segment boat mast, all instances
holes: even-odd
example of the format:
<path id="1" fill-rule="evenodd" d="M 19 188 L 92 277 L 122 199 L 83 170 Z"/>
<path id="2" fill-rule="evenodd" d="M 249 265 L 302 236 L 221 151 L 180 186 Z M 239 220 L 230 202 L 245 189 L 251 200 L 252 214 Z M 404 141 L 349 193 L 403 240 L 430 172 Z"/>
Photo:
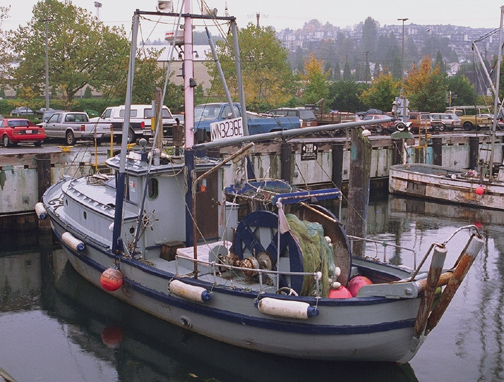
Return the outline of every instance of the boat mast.
<path id="1" fill-rule="evenodd" d="M 127 82 L 127 87 L 125 103 L 125 111 L 122 134 L 121 150 L 118 175 L 116 179 L 116 196 L 114 222 L 113 228 L 112 249 L 113 254 L 123 249 L 121 237 L 121 233 L 126 176 L 125 172 L 125 168 L 127 152 L 127 140 L 130 121 L 130 114 L 132 98 L 132 89 L 133 85 L 135 64 L 137 40 L 138 33 L 139 15 L 138 10 L 133 15 L 132 36 L 128 71 Z"/>
<path id="2" fill-rule="evenodd" d="M 492 180 L 493 176 L 494 147 L 496 130 L 497 122 L 499 111 L 498 109 L 499 105 L 499 93 L 500 77 L 502 57 L 502 42 L 503 26 L 504 10 L 504 6 L 501 6 L 501 12 L 499 32 L 498 55 L 498 59 L 495 84 L 494 105 L 494 115 L 492 127 L 491 138 L 491 147 L 489 164 L 490 170 L 489 179 Z"/>
<path id="3" fill-rule="evenodd" d="M 233 45 L 235 54 L 235 62 L 236 66 L 238 87 L 239 91 L 240 103 L 242 113 L 243 131 L 245 136 L 249 136 L 245 99 L 243 83 L 241 71 L 241 63 L 239 51 L 238 36 L 236 21 L 232 19 L 231 24 L 233 41 Z"/>
<path id="4" fill-rule="evenodd" d="M 184 101 L 185 109 L 185 143 L 186 149 L 192 150 L 194 143 L 194 88 L 196 84 L 194 80 L 193 53 L 192 24 L 191 9 L 191 4 L 190 0 L 185 0 L 185 13 L 184 18 L 185 22 L 184 29 L 184 89 L 185 103 Z"/>

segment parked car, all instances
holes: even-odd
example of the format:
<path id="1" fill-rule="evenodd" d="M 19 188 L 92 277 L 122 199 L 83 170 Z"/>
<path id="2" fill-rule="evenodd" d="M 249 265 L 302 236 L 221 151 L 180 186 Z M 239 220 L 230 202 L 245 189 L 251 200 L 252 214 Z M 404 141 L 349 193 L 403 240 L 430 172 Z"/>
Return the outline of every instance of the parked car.
<path id="1" fill-rule="evenodd" d="M 390 121 L 381 121 L 385 119 L 390 118 L 390 116 L 382 114 L 368 114 L 361 120 L 365 121 L 372 120 L 376 120 L 378 124 L 366 125 L 367 128 L 372 130 L 377 133 L 381 134 L 385 132 L 391 133 L 396 131 L 396 127 L 397 121 L 392 120 Z"/>
<path id="2" fill-rule="evenodd" d="M 32 110 L 33 109 L 31 109 L 27 107 L 19 107 L 12 110 L 11 113 L 12 116 L 17 116 L 32 115 L 34 114 Z"/>
<path id="3" fill-rule="evenodd" d="M 444 130 L 452 131 L 456 128 L 458 128 L 462 126 L 461 120 L 458 116 L 453 113 L 430 113 L 431 120 L 431 124 L 432 128 L 441 131 L 446 131 Z"/>
<path id="4" fill-rule="evenodd" d="M 184 125 L 185 118 L 185 114 L 173 114 L 173 118 L 174 118 L 176 122 L 178 120 L 180 124 L 180 125 Z"/>
<path id="5" fill-rule="evenodd" d="M 41 122 L 43 123 L 48 121 L 53 114 L 57 112 L 63 112 L 63 110 L 62 110 L 49 109 L 42 112 Z"/>
<path id="6" fill-rule="evenodd" d="M 432 130 L 431 122 L 430 113 L 426 112 L 409 112 L 408 122 L 410 123 L 409 130 L 416 133 L 428 131 Z"/>
<path id="7" fill-rule="evenodd" d="M 19 143 L 33 143 L 37 146 L 40 146 L 45 139 L 46 135 L 44 128 L 36 125 L 27 119 L 19 118 L 4 118 L 0 120 L 0 135 L 4 147 L 8 147 L 16 145 Z"/>
<path id="8" fill-rule="evenodd" d="M 313 110 L 302 107 L 296 108 L 288 108 L 279 108 L 272 111 L 271 113 L 273 116 L 296 117 L 300 118 L 301 127 L 306 127 L 317 126 L 317 119 L 313 111 Z"/>

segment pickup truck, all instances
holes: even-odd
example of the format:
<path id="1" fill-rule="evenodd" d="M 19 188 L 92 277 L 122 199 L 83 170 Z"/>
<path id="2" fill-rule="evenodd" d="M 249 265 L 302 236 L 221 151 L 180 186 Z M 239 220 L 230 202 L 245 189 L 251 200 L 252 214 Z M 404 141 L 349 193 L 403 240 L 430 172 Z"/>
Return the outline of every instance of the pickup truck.
<path id="1" fill-rule="evenodd" d="M 133 143 L 140 138 L 144 138 L 148 140 L 153 137 L 155 133 L 152 129 L 152 118 L 155 116 L 151 105 L 131 105 L 130 116 L 130 122 L 128 132 L 127 143 Z M 113 130 L 114 136 L 121 137 L 125 113 L 125 105 L 115 106 L 106 108 L 100 117 L 90 119 L 102 123 L 108 123 Z M 169 138 L 173 136 L 172 129 L 176 122 L 167 106 L 162 106 L 163 132 L 163 138 Z"/>
<path id="2" fill-rule="evenodd" d="M 446 113 L 452 113 L 457 115 L 461 120 L 461 124 L 465 131 L 469 131 L 475 129 L 478 131 L 485 127 L 491 128 L 493 124 L 493 114 L 490 106 L 456 106 L 447 108 Z"/>
<path id="3" fill-rule="evenodd" d="M 97 139 L 97 143 L 101 143 L 105 138 L 110 137 L 110 124 L 91 122 L 86 112 L 76 112 L 58 111 L 53 113 L 47 122 L 42 122 L 37 125 L 44 128 L 46 132 L 46 138 L 63 139 L 67 145 L 74 145 L 77 140 L 92 140 Z"/>
<path id="4" fill-rule="evenodd" d="M 328 112 L 325 111 L 325 99 L 320 99 L 317 103 L 313 104 L 309 104 L 305 105 L 305 109 L 310 110 L 314 113 L 318 125 L 336 124 L 348 122 L 355 122 L 360 118 L 355 114 L 350 112 L 335 110 L 331 110 Z"/>
<path id="5" fill-rule="evenodd" d="M 210 124 L 217 122 L 224 122 L 233 118 L 230 105 L 227 103 L 208 103 L 195 106 L 195 141 L 199 143 L 211 140 L 211 135 Z M 247 118 L 249 134 L 250 135 L 297 128 L 300 128 L 300 119 L 297 117 L 263 116 L 255 113 L 247 112 Z M 240 105 L 234 102 L 233 106 L 236 118 L 242 117 Z"/>

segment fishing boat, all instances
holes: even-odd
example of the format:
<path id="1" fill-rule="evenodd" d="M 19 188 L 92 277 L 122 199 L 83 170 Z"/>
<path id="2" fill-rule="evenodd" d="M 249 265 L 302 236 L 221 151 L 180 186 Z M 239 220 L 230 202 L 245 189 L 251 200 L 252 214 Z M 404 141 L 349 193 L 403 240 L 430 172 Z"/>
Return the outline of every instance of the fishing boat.
<path id="1" fill-rule="evenodd" d="M 480 158 L 478 168 L 470 169 L 455 169 L 448 166 L 444 166 L 427 163 L 404 163 L 391 166 L 389 170 L 389 193 L 425 198 L 423 199 L 433 200 L 499 210 L 504 210 L 504 167 L 502 161 L 495 163 L 496 130 L 501 113 L 502 105 L 499 99 L 499 83 L 502 55 L 502 37 L 503 17 L 501 8 L 501 18 L 499 32 L 499 41 L 498 58 L 496 68 L 496 82 L 494 86 L 487 73 L 494 95 L 494 115 L 492 127 L 490 132 L 491 138 L 487 150 L 488 158 Z M 473 43 L 474 51 L 477 51 L 476 44 Z"/>
<path id="2" fill-rule="evenodd" d="M 416 353 L 427 335 L 437 324 L 485 241 L 475 226 L 461 227 L 443 243 L 433 244 L 416 270 L 352 255 L 352 241 L 361 239 L 348 236 L 336 214 L 321 204 L 341 199 L 341 191 L 337 188 L 311 190 L 295 187 L 282 180 L 250 178 L 243 163 L 256 141 L 274 136 L 286 139 L 300 133 L 290 130 L 194 145 L 194 124 L 192 92 L 191 43 L 192 19 L 206 16 L 190 14 L 190 4 L 186 0 L 184 18 L 186 102 L 184 156 L 176 149 L 171 154 L 154 147 L 148 151 L 146 140 L 140 142 L 141 149 L 128 151 L 124 140 L 119 154 L 105 161 L 111 173 L 97 173 L 79 178 L 64 177 L 47 190 L 36 210 L 40 218 L 49 217 L 56 238 L 60 241 L 72 267 L 85 279 L 119 299 L 168 322 L 224 343 L 269 354 L 316 360 L 408 362 Z M 446 243 L 462 236 L 467 243 L 453 266 L 445 268 Z M 205 149 L 234 144 L 233 154 L 220 159 L 197 155 Z M 311 129 L 362 128 L 363 121 L 299 129 L 305 133 Z M 229 167 L 236 176 L 231 185 L 224 184 L 223 171 Z M 133 32 L 130 77 L 134 66 L 136 39 Z M 126 109 L 131 103 L 131 79 L 126 100 Z M 136 11 L 133 20 L 134 32 L 141 12 Z M 431 262 L 428 272 L 420 269 L 429 258 Z M 222 17 L 231 22 L 232 29 L 236 30 L 234 17 Z M 440 299 L 432 310 L 435 296 Z M 167 13 L 151 12 L 163 16 Z"/>

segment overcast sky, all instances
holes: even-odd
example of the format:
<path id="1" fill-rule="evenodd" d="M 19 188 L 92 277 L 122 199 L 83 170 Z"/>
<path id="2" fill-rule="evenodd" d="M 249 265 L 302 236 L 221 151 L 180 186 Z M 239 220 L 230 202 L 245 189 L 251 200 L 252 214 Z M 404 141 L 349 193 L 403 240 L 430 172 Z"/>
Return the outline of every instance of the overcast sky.
<path id="1" fill-rule="evenodd" d="M 317 19 L 324 24 L 328 22 L 335 26 L 344 27 L 351 26 L 363 21 L 370 16 L 382 25 L 401 24 L 397 19 L 408 18 L 407 24 L 412 23 L 424 25 L 448 24 L 473 27 L 498 28 L 500 21 L 500 7 L 504 4 L 504 0 L 486 0 L 469 4 L 463 1 L 445 0 L 344 0 L 313 0 L 307 1 L 285 0 L 211 0 L 207 1 L 209 7 L 218 9 L 218 15 L 224 15 L 225 4 L 227 3 L 229 14 L 236 17 L 239 28 L 250 22 L 256 23 L 256 14 L 260 14 L 260 25 L 270 25 L 279 30 L 286 28 L 298 29 L 311 19 Z M 97 0 L 103 5 L 99 10 L 99 19 L 107 24 L 124 24 L 126 29 L 130 31 L 133 12 L 137 9 L 145 11 L 155 10 L 158 1 L 150 0 Z M 9 19 L 4 22 L 3 29 L 12 29 L 27 23 L 32 17 L 32 9 L 37 0 L 0 0 L 0 6 L 10 6 Z M 86 9 L 96 15 L 95 0 L 72 0 L 73 4 Z M 193 12 L 197 12 L 200 2 L 193 0 Z M 174 6 L 178 9 L 180 0 L 173 0 Z M 157 28 L 155 35 L 165 34 Z M 143 30 L 144 34 L 150 32 Z"/>

